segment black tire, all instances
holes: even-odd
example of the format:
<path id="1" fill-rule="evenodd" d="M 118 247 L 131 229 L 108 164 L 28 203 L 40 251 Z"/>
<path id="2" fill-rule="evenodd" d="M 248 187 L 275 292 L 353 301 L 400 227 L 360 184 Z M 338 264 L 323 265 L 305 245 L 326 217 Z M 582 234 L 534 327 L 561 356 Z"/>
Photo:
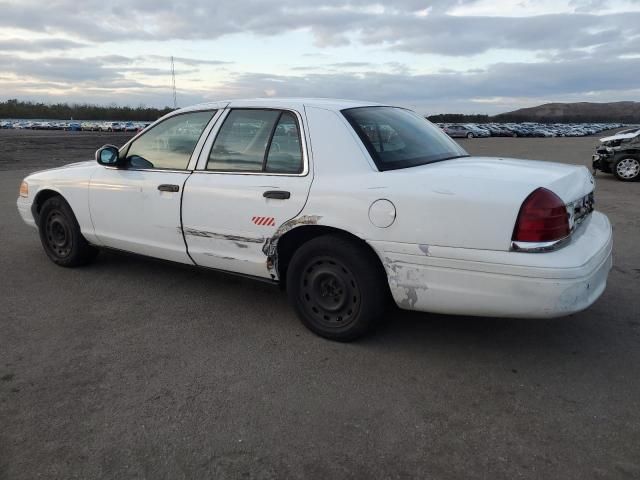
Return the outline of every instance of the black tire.
<path id="1" fill-rule="evenodd" d="M 375 326 L 384 316 L 389 298 L 388 286 L 385 272 L 376 255 L 355 241 L 343 236 L 331 234 L 315 238 L 304 244 L 294 253 L 287 270 L 287 293 L 290 301 L 304 325 L 318 335 L 328 339 L 345 342 L 357 339 L 372 331 Z"/>
<path id="2" fill-rule="evenodd" d="M 475 135 L 471 132 L 470 132 L 465 136 L 469 139 L 473 138 L 474 136 Z"/>
<path id="3" fill-rule="evenodd" d="M 99 251 L 90 245 L 82 235 L 77 221 L 70 206 L 61 196 L 54 196 L 45 201 L 41 209 L 38 223 L 40 238 L 45 252 L 52 261 L 61 267 L 75 267 L 87 264 L 94 260 Z"/>
<path id="4" fill-rule="evenodd" d="M 613 165 L 613 173 L 619 180 L 628 182 L 640 180 L 640 155 L 631 155 L 627 154 L 615 161 Z"/>

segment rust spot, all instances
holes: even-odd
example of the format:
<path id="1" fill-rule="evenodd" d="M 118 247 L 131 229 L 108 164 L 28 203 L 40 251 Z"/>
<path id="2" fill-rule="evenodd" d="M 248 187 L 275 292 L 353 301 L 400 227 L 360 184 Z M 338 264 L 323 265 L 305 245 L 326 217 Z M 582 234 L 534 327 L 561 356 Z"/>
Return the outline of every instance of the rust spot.
<path id="1" fill-rule="evenodd" d="M 267 256 L 267 260 L 266 265 L 271 275 L 275 280 L 278 276 L 278 268 L 277 247 L 279 239 L 286 233 L 295 228 L 302 225 L 316 225 L 322 217 L 318 215 L 303 215 L 283 223 L 276 231 L 273 236 L 266 240 L 262 248 L 263 253 Z"/>

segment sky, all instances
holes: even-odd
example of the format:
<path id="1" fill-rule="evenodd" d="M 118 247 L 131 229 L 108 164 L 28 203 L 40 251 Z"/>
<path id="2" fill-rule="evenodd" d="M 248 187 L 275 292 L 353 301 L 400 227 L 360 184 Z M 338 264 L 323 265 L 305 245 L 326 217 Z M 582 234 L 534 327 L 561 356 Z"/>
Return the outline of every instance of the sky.
<path id="1" fill-rule="evenodd" d="M 274 97 L 331 97 L 373 101 L 410 107 L 424 114 L 449 113 L 497 113 L 548 102 L 640 100 L 640 0 L 399 0 L 380 2 L 365 0 L 47 0 L 0 0 L 0 100 L 11 98 L 34 101 L 156 106 L 173 106 L 169 57 L 174 56 L 178 106 L 231 98 Z"/>

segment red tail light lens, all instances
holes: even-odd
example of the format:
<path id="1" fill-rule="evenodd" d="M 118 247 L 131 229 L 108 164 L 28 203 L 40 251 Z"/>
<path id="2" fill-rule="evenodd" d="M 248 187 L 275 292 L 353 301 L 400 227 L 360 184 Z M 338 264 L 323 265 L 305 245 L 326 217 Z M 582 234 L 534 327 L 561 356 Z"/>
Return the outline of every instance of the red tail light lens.
<path id="1" fill-rule="evenodd" d="M 569 235 L 570 231 L 568 215 L 566 207 L 562 200 L 554 193 L 544 188 L 538 188 L 527 197 L 521 206 L 514 230 L 512 240 L 520 242 L 547 242 L 559 240 Z"/>

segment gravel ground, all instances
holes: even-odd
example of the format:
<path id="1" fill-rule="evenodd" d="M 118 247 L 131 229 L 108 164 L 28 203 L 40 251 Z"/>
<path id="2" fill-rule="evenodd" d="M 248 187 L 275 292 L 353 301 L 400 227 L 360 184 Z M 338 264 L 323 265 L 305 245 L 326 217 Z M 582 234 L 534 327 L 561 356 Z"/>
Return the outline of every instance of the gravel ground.
<path id="1" fill-rule="evenodd" d="M 0 270 L 0 479 L 67 478 L 277 478 L 586 479 L 640 479 L 640 184 L 624 184 L 603 173 L 597 177 L 597 208 L 608 214 L 614 226 L 615 258 L 606 293 L 591 309 L 567 318 L 551 320 L 483 319 L 394 311 L 385 327 L 374 336 L 353 344 L 330 343 L 309 333 L 294 316 L 283 293 L 270 285 L 124 254 L 105 253 L 90 267 L 72 270 L 57 268 L 44 256 L 35 231 L 21 223 L 14 204 L 20 180 L 28 171 L 91 158 L 95 149 L 105 143 L 121 144 L 127 137 L 116 134 L 0 131 Z M 476 139 L 460 141 L 471 153 L 532 158 L 587 164 L 597 138 L 566 139 Z"/>

